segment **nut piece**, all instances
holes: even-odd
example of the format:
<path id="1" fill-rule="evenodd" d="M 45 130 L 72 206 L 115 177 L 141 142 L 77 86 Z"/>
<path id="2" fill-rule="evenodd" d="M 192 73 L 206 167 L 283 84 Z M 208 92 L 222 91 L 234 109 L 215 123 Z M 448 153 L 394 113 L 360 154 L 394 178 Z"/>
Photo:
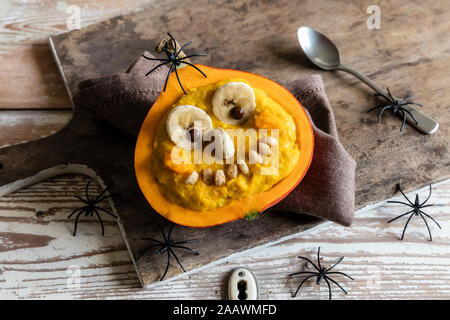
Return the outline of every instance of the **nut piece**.
<path id="1" fill-rule="evenodd" d="M 202 176 L 204 183 L 209 185 L 213 183 L 214 177 L 213 171 L 210 168 L 206 168 L 202 170 Z"/>
<path id="2" fill-rule="evenodd" d="M 256 151 L 254 150 L 250 150 L 249 155 L 249 162 L 250 164 L 263 163 L 263 159 L 260 154 Z"/>
<path id="3" fill-rule="evenodd" d="M 272 153 L 270 146 L 267 144 L 260 142 L 259 145 L 259 154 L 263 156 L 263 157 L 268 156 L 270 156 Z"/>
<path id="4" fill-rule="evenodd" d="M 264 136 L 260 138 L 259 142 L 261 143 L 265 143 L 271 146 L 272 147 L 276 146 L 278 143 L 277 139 L 273 137 L 269 136 Z"/>
<path id="5" fill-rule="evenodd" d="M 231 164 L 226 166 L 226 175 L 229 179 L 233 179 L 237 177 L 238 173 L 238 168 L 236 164 Z"/>
<path id="6" fill-rule="evenodd" d="M 224 184 L 225 184 L 226 180 L 225 175 L 223 170 L 219 169 L 220 170 L 216 170 L 215 175 L 215 184 L 216 186 L 220 186 Z"/>
<path id="7" fill-rule="evenodd" d="M 192 185 L 196 183 L 198 179 L 198 173 L 194 170 L 188 177 L 185 181 L 185 184 L 189 184 Z"/>
<path id="8" fill-rule="evenodd" d="M 239 168 L 239 170 L 243 173 L 241 174 L 248 175 L 249 173 L 249 169 L 246 163 L 243 159 L 238 159 L 237 161 L 237 165 Z"/>

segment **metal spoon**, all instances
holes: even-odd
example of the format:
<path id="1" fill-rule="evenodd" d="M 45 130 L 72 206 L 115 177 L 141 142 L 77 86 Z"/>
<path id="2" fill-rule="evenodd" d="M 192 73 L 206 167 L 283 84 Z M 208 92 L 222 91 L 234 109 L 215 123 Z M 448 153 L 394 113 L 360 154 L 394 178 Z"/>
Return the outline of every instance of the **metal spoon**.
<path id="1" fill-rule="evenodd" d="M 305 54 L 311 62 L 320 68 L 326 70 L 340 70 L 345 71 L 355 76 L 364 82 L 375 91 L 386 98 L 389 99 L 387 91 L 380 87 L 364 75 L 352 69 L 341 64 L 339 51 L 335 44 L 323 34 L 307 26 L 303 26 L 298 29 L 297 34 L 299 43 Z M 404 108 L 411 112 L 416 119 L 418 124 L 407 114 L 407 121 L 421 132 L 427 134 L 431 134 L 437 131 L 440 123 L 429 117 L 410 105 L 405 105 Z"/>

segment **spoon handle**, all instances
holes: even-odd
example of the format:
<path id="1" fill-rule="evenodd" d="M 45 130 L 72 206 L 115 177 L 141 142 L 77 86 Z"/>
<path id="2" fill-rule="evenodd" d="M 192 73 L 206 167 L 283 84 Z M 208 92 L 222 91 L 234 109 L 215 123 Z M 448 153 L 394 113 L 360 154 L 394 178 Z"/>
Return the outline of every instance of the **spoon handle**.
<path id="1" fill-rule="evenodd" d="M 432 134 L 438 130 L 439 124 L 438 122 L 423 113 L 416 108 L 411 105 L 405 105 L 404 108 L 411 112 L 411 114 L 417 119 L 417 123 L 407 114 L 407 121 L 413 126 L 423 133 L 428 134 Z M 340 70 L 345 71 L 355 76 L 361 80 L 369 86 L 375 91 L 389 100 L 388 92 L 376 84 L 366 76 L 350 68 L 343 65 L 341 65 L 336 69 Z"/>

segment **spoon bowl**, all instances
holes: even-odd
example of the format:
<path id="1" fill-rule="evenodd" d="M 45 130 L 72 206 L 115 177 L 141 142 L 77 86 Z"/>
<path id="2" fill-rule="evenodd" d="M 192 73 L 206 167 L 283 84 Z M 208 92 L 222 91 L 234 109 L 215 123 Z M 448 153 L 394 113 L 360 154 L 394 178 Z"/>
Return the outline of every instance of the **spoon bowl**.
<path id="1" fill-rule="evenodd" d="M 341 64 L 340 59 L 340 55 L 338 49 L 334 43 L 323 34 L 307 26 L 303 26 L 298 29 L 297 34 L 298 40 L 301 47 L 303 51 L 310 61 L 317 66 L 322 69 L 329 70 L 333 70 L 338 69 Z"/>

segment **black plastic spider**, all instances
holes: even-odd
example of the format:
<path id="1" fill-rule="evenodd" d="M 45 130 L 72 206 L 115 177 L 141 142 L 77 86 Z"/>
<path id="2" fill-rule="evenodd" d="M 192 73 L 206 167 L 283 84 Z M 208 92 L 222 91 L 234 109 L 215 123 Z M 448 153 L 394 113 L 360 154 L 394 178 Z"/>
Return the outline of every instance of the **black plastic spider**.
<path id="1" fill-rule="evenodd" d="M 145 252 L 152 248 L 156 246 L 160 247 L 158 251 L 159 254 L 164 254 L 162 253 L 167 252 L 167 264 L 164 272 L 160 280 L 161 282 L 167 274 L 170 264 L 170 258 L 172 254 L 174 258 L 185 273 L 186 271 L 179 259 L 175 253 L 173 248 L 183 249 L 188 251 L 196 255 L 200 254 L 196 251 L 181 244 L 197 242 L 201 239 L 192 239 L 183 241 L 179 241 L 175 242 L 171 239 L 171 234 L 173 229 L 175 225 L 173 224 L 170 228 L 167 237 L 162 228 L 163 227 L 159 226 L 163 238 L 163 242 L 152 238 L 141 238 L 141 240 L 149 240 L 155 242 L 155 244 L 148 247 L 143 250 L 137 259 L 143 256 Z"/>
<path id="2" fill-rule="evenodd" d="M 186 92 L 180 80 L 178 73 L 177 68 L 183 63 L 192 67 L 199 71 L 204 77 L 208 77 L 200 69 L 193 64 L 184 60 L 192 57 L 201 56 L 206 56 L 206 54 L 191 54 L 186 56 L 180 57 L 179 56 L 183 49 L 193 42 L 189 42 L 181 46 L 181 48 L 177 51 L 176 41 L 169 32 L 168 34 L 171 39 L 173 46 L 173 53 L 166 48 L 162 49 L 168 57 L 163 59 L 146 57 L 145 55 L 142 55 L 145 59 L 159 61 L 163 62 L 156 66 L 148 72 L 146 73 L 146 77 L 158 68 L 163 65 L 170 64 L 169 71 L 166 78 L 163 91 L 165 91 L 168 80 L 171 73 L 175 71 L 176 76 L 182 90 L 186 95 Z"/>
<path id="3" fill-rule="evenodd" d="M 111 184 L 108 186 L 94 199 L 90 199 L 88 192 L 88 187 L 89 189 L 90 182 L 88 182 L 85 189 L 85 193 L 86 199 L 84 199 L 79 196 L 74 196 L 81 201 L 86 205 L 82 207 L 75 209 L 68 217 L 69 220 L 73 214 L 78 213 L 75 220 L 74 231 L 73 235 L 76 236 L 77 227 L 80 216 L 84 213 L 86 217 L 91 216 L 95 213 L 101 225 L 102 231 L 102 237 L 104 234 L 104 225 L 99 213 L 99 210 L 104 212 L 116 218 L 118 218 L 113 213 L 106 209 L 97 206 L 97 204 L 112 196 L 113 195 L 104 195 L 107 190 L 113 185 Z"/>
<path id="4" fill-rule="evenodd" d="M 409 203 L 398 201 L 386 201 L 389 203 L 396 203 L 405 205 L 413 209 L 392 219 L 387 222 L 390 223 L 406 215 L 410 214 L 410 215 L 406 223 L 402 233 L 401 240 L 403 240 L 406 229 L 409 223 L 413 216 L 420 216 L 423 220 L 428 230 L 429 236 L 429 240 L 432 241 L 432 237 L 430 229 L 425 217 L 427 217 L 433 221 L 441 230 L 441 227 L 437 221 L 432 217 L 421 210 L 422 208 L 434 206 L 444 206 L 441 204 L 432 204 L 424 205 L 430 199 L 432 191 L 431 184 L 429 187 L 429 195 L 426 200 L 421 203 L 419 201 L 419 197 L 417 193 L 413 204 L 406 195 L 402 191 L 399 182 L 396 186 L 401 193 L 408 202 Z"/>
<path id="5" fill-rule="evenodd" d="M 370 112 L 376 109 L 382 108 L 378 116 L 377 122 L 379 122 L 383 113 L 388 109 L 392 110 L 394 116 L 400 114 L 403 118 L 403 122 L 400 131 L 402 131 L 406 123 L 406 114 L 410 115 L 410 116 L 414 121 L 417 125 L 418 122 L 414 116 L 412 115 L 410 111 L 403 107 L 403 106 L 411 104 L 416 105 L 422 108 L 422 105 L 418 103 L 408 101 L 412 97 L 409 97 L 403 100 L 398 100 L 393 97 L 388 87 L 387 89 L 388 97 L 382 96 L 384 95 L 377 94 L 374 96 L 380 96 L 387 100 L 390 104 L 382 106 L 384 105 L 374 107 L 366 112 Z"/>
<path id="6" fill-rule="evenodd" d="M 309 259 L 305 257 L 299 256 L 299 258 L 305 260 L 311 264 L 318 272 L 308 271 L 304 271 L 291 274 L 288 276 L 292 276 L 300 274 L 311 274 L 303 279 L 292 297 L 295 297 L 303 284 L 304 284 L 306 280 L 313 277 L 317 277 L 316 282 L 317 285 L 320 285 L 321 281 L 325 280 L 329 290 L 329 300 L 331 300 L 332 296 L 331 286 L 329 281 L 333 282 L 336 285 L 347 295 L 347 292 L 340 284 L 327 275 L 334 274 L 339 274 L 347 277 L 354 281 L 353 278 L 346 274 L 342 272 L 335 271 L 329 272 L 345 258 L 341 257 L 335 264 L 328 268 L 321 266 L 320 257 L 320 248 L 319 246 L 317 256 L 317 266 Z"/>

